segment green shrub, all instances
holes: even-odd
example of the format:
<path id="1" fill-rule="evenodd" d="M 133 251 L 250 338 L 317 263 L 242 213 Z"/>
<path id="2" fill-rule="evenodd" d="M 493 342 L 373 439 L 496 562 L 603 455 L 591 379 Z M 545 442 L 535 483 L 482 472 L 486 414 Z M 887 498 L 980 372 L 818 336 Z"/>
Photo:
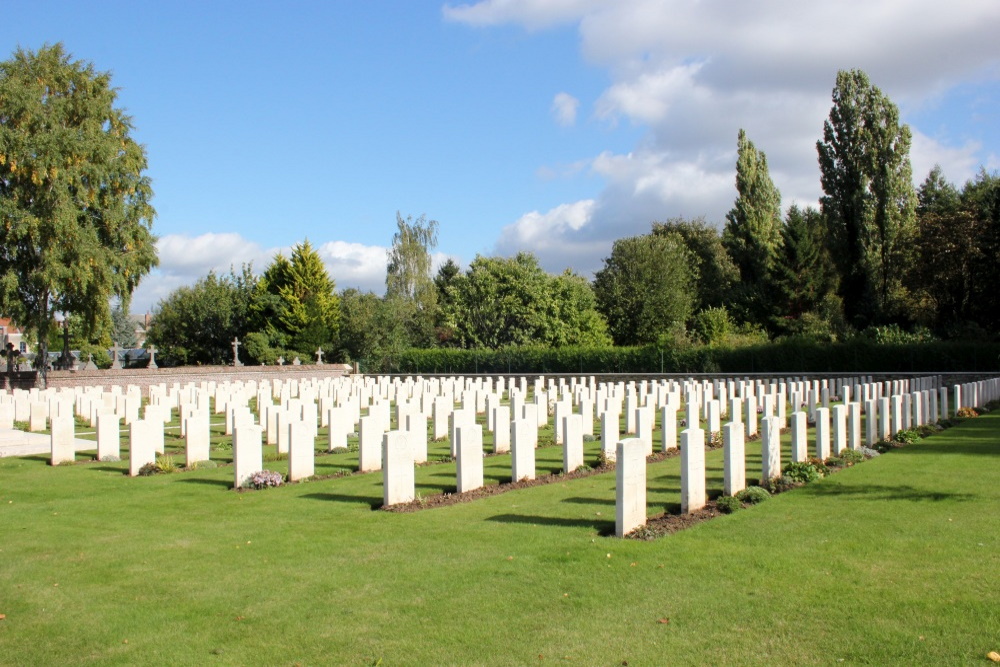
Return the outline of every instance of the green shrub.
<path id="1" fill-rule="evenodd" d="M 968 407 L 964 407 L 957 410 L 956 416 L 960 418 L 973 418 L 979 416 L 979 414 L 974 408 Z"/>
<path id="2" fill-rule="evenodd" d="M 757 504 L 770 498 L 771 494 L 765 488 L 758 486 L 751 486 L 742 490 L 735 495 L 735 498 L 744 503 L 749 504 Z"/>
<path id="3" fill-rule="evenodd" d="M 823 474 L 812 464 L 807 462 L 791 462 L 784 465 L 782 469 L 783 476 L 793 481 L 804 483 L 814 482 L 822 478 Z"/>
<path id="4" fill-rule="evenodd" d="M 190 467 L 191 470 L 208 469 L 214 469 L 218 467 L 218 463 L 216 461 L 208 460 L 202 461 L 194 461 Z"/>
<path id="5" fill-rule="evenodd" d="M 912 444 L 916 442 L 920 439 L 919 433 L 914 429 L 904 429 L 897 432 L 894 438 L 895 441 L 906 445 Z"/>
<path id="6" fill-rule="evenodd" d="M 155 465 L 160 472 L 167 473 L 175 472 L 177 468 L 171 456 L 165 455 L 157 456 Z"/>
<path id="7" fill-rule="evenodd" d="M 264 454 L 263 461 L 267 462 L 271 462 L 287 460 L 289 457 L 288 453 L 269 452 Z"/>
<path id="8" fill-rule="evenodd" d="M 784 476 L 780 476 L 763 482 L 762 486 L 772 494 L 778 494 L 793 489 L 806 483 L 801 481 Z"/>
<path id="9" fill-rule="evenodd" d="M 742 503 L 736 497 L 730 496 L 721 496 L 716 501 L 716 505 L 721 512 L 725 514 L 730 514 L 738 510 L 742 509 Z"/>
<path id="10" fill-rule="evenodd" d="M 845 466 L 851 466 L 866 460 L 865 454 L 860 450 L 845 449 L 840 455 L 840 457 L 843 461 Z"/>
<path id="11" fill-rule="evenodd" d="M 594 435 L 590 434 L 584 434 L 582 437 L 582 441 L 585 443 L 590 443 L 595 442 L 596 439 Z"/>
<path id="12" fill-rule="evenodd" d="M 138 471 L 137 470 L 137 475 L 142 477 L 155 475 L 163 472 L 158 466 L 156 462 L 150 462 L 152 463 L 147 463 L 140 467 Z"/>
<path id="13" fill-rule="evenodd" d="M 825 464 L 830 468 L 840 468 L 845 467 L 846 463 L 842 457 L 838 456 L 831 456 L 826 459 Z"/>
<path id="14" fill-rule="evenodd" d="M 335 447 L 330 450 L 331 453 L 340 454 L 345 454 L 351 451 L 348 447 Z"/>

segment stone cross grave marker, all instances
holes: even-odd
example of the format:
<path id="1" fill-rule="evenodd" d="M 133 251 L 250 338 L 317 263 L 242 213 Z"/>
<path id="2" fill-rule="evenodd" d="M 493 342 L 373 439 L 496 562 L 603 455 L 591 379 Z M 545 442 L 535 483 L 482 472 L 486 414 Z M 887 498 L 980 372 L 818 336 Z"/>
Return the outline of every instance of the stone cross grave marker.
<path id="1" fill-rule="evenodd" d="M 231 345 L 233 349 L 233 366 L 238 367 L 243 366 L 242 362 L 239 359 L 238 354 L 238 350 L 241 344 L 237 337 L 235 337 Z"/>

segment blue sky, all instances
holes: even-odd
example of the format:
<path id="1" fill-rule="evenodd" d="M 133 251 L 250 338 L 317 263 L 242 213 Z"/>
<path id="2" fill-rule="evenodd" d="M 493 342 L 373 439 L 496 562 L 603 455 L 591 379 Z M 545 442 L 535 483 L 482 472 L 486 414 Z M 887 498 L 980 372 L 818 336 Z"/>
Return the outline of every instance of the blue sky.
<path id="1" fill-rule="evenodd" d="M 491 0 L 467 4 L 417 0 L 362 2 L 80 2 L 0 0 L 0 51 L 61 41 L 72 55 L 110 72 L 147 152 L 154 186 L 161 264 L 135 294 L 134 311 L 150 309 L 173 288 L 246 261 L 261 270 L 273 255 L 307 238 L 318 248 L 338 286 L 383 291 L 385 255 L 395 229 L 396 212 L 440 221 L 438 253 L 466 264 L 477 255 L 533 251 L 551 272 L 570 267 L 590 277 L 615 238 L 647 232 L 650 222 L 681 215 L 721 223 L 734 198 L 736 136 L 741 127 L 766 154 L 785 203 L 813 204 L 821 193 L 815 152 L 838 69 L 862 68 L 900 107 L 915 136 L 912 157 L 918 183 L 936 162 L 956 184 L 1000 164 L 1000 4 L 994 0 L 801 2 L 782 0 L 737 4 L 721 0 Z"/>

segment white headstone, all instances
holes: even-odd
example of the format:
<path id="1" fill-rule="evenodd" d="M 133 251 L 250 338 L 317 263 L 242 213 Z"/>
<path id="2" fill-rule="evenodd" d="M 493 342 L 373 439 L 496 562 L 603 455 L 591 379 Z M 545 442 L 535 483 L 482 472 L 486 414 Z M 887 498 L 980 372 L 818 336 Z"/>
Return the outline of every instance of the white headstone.
<path id="1" fill-rule="evenodd" d="M 746 485 L 745 470 L 745 442 L 742 422 L 728 422 L 723 427 L 724 457 L 724 494 L 731 496 L 744 489 Z"/>
<path id="2" fill-rule="evenodd" d="M 263 470 L 262 431 L 261 426 L 244 423 L 238 423 L 234 429 L 233 438 L 233 450 L 234 488 L 240 488 L 255 473 Z"/>
<path id="3" fill-rule="evenodd" d="M 457 450 L 457 492 L 462 493 L 477 489 L 483 486 L 483 462 L 482 429 L 480 425 L 466 425 L 461 426 L 456 430 Z"/>
<path id="4" fill-rule="evenodd" d="M 415 478 L 413 452 L 406 431 L 391 431 L 383 434 L 382 455 L 384 461 L 383 474 L 383 506 L 391 506 L 397 504 L 411 502 L 415 497 Z"/>
<path id="5" fill-rule="evenodd" d="M 621 537 L 646 523 L 646 444 L 634 437 L 616 443 L 616 536 Z"/>
<path id="6" fill-rule="evenodd" d="M 767 418 L 761 421 L 762 473 L 762 480 L 766 481 L 781 476 L 781 470 L 780 432 L 777 418 Z"/>
<path id="7" fill-rule="evenodd" d="M 686 514 L 704 507 L 707 501 L 706 493 L 705 462 L 705 431 L 697 428 L 689 428 L 682 431 L 681 436 L 681 513 Z"/>
<path id="8" fill-rule="evenodd" d="M 289 444 L 289 481 L 294 482 L 311 477 L 315 474 L 315 443 L 313 431 L 309 424 L 303 421 L 295 421 L 288 424 Z"/>
<path id="9" fill-rule="evenodd" d="M 512 454 L 512 481 L 516 482 L 525 479 L 531 480 L 535 478 L 535 446 L 537 438 L 537 426 L 536 422 L 523 419 L 516 419 L 510 423 Z"/>

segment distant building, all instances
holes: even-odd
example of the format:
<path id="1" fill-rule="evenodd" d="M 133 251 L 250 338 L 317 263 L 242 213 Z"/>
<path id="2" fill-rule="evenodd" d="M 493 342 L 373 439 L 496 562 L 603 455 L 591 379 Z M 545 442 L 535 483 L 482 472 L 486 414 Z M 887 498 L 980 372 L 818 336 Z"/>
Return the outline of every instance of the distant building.
<path id="1" fill-rule="evenodd" d="M 145 315 L 139 315 L 131 314 L 129 317 L 135 328 L 136 347 L 141 348 L 145 346 L 146 340 L 151 318 L 151 314 L 147 312 Z"/>
<path id="2" fill-rule="evenodd" d="M 5 349 L 8 343 L 12 344 L 14 348 L 23 354 L 29 352 L 27 343 L 24 339 L 24 333 L 22 329 L 14 324 L 10 318 L 0 318 L 0 339 L 2 339 L 2 344 L 0 348 Z"/>

